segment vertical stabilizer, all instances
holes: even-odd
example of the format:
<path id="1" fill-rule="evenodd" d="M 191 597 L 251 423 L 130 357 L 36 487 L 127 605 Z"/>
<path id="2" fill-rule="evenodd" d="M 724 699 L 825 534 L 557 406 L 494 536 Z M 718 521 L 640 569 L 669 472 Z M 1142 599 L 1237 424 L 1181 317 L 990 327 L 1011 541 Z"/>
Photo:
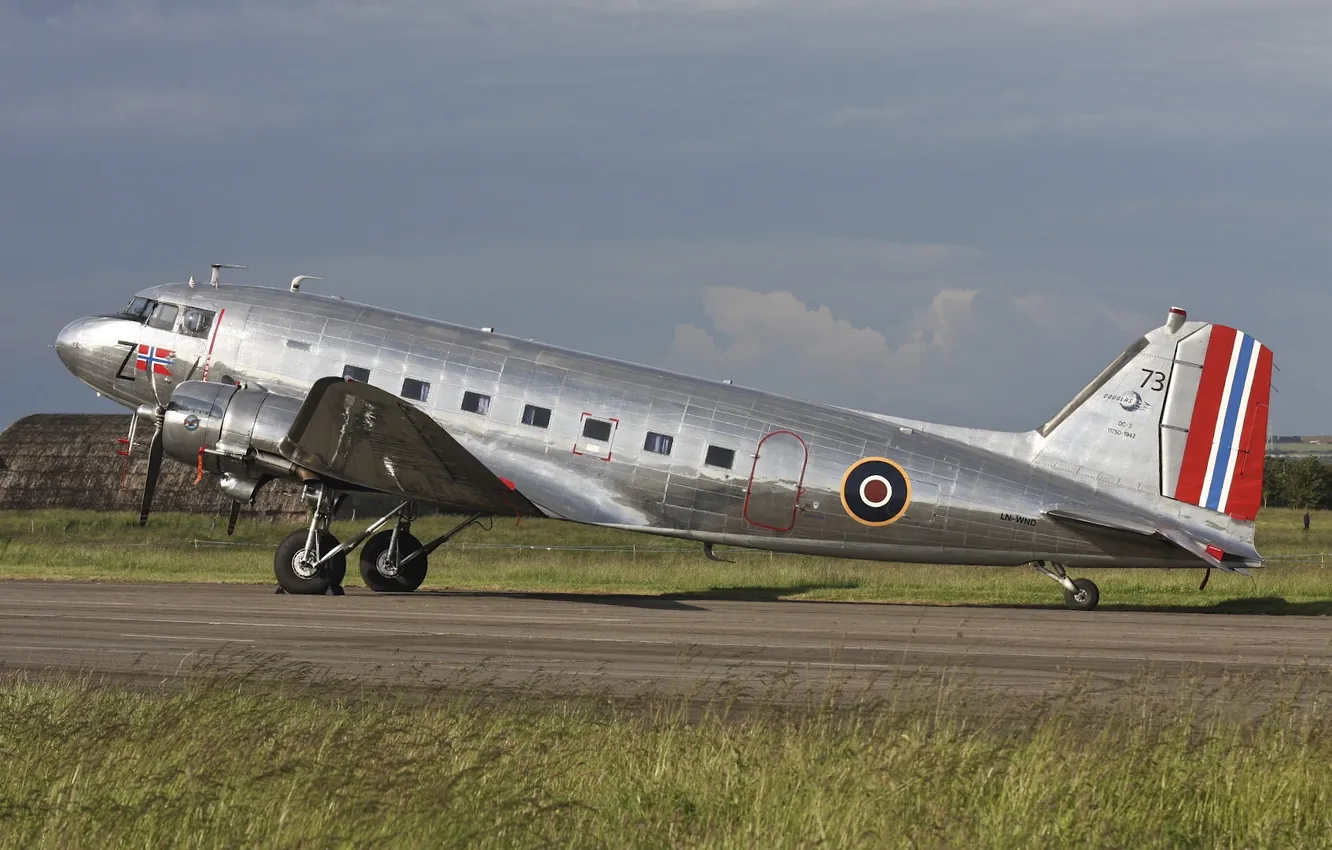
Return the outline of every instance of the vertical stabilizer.
<path id="1" fill-rule="evenodd" d="M 1272 369 L 1272 352 L 1253 338 L 1230 327 L 1188 321 L 1183 311 L 1172 307 L 1167 323 L 1134 343 L 1043 428 L 1034 461 L 1071 475 L 1095 479 L 1098 485 L 1125 488 L 1156 496 L 1161 495 L 1246 521 L 1254 519 L 1261 501 L 1263 465 Z"/>

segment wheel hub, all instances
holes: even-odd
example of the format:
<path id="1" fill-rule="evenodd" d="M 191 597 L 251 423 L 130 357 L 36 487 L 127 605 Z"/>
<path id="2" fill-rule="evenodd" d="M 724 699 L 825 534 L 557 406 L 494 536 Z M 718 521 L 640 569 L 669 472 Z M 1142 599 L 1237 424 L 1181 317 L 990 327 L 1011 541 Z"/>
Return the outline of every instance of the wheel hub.
<path id="1" fill-rule="evenodd" d="M 388 578 L 393 578 L 397 576 L 400 570 L 400 566 L 391 555 L 391 551 L 386 551 L 379 555 L 376 561 L 376 569 L 382 575 Z"/>
<path id="2" fill-rule="evenodd" d="M 302 549 L 295 554 L 292 559 L 292 572 L 301 579 L 310 579 L 315 577 L 320 570 L 316 565 L 319 557 L 307 549 Z"/>

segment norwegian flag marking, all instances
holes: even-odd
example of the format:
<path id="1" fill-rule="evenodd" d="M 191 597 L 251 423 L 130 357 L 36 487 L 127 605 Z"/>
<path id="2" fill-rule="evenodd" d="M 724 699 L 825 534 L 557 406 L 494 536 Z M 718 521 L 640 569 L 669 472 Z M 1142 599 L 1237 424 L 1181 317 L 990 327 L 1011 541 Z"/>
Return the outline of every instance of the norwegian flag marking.
<path id="1" fill-rule="evenodd" d="M 141 344 L 138 347 L 136 362 L 136 370 L 159 375 L 172 376 L 170 368 L 173 363 L 174 353 L 169 349 Z"/>

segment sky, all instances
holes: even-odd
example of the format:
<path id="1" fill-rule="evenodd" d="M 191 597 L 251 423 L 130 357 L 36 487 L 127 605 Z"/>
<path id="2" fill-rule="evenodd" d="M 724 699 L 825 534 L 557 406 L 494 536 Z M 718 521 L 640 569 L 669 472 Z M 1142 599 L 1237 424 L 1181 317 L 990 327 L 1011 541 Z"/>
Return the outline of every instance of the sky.
<path id="1" fill-rule="evenodd" d="M 1164 322 L 1169 306 L 1250 332 L 1274 349 L 1278 369 L 1271 425 L 1277 433 L 1332 433 L 1332 3 L 1273 0 L 449 0 L 0 0 L 0 295 L 6 304 L 0 341 L 0 425 L 32 412 L 114 410 L 64 371 L 50 345 L 65 322 L 121 306 L 137 288 L 208 274 L 209 262 L 245 263 L 228 280 L 283 287 L 295 273 L 321 275 L 305 287 L 387 307 L 824 402 L 967 426 L 1024 430 L 1044 422 L 1135 338 Z"/>

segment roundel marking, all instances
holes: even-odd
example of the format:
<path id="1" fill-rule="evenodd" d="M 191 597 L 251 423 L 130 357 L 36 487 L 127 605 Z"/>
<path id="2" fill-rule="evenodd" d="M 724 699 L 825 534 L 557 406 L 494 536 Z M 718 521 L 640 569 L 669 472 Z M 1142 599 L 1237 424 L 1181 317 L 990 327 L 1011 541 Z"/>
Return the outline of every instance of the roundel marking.
<path id="1" fill-rule="evenodd" d="M 904 515 L 911 502 L 911 483 L 903 467 L 894 461 L 879 456 L 860 459 L 849 468 L 842 479 L 840 495 L 844 509 L 856 521 L 869 526 L 883 526 L 895 522 Z"/>
<path id="2" fill-rule="evenodd" d="M 199 427 L 201 420 L 196 414 L 189 414 L 184 419 L 183 424 L 186 430 L 193 431 Z"/>

